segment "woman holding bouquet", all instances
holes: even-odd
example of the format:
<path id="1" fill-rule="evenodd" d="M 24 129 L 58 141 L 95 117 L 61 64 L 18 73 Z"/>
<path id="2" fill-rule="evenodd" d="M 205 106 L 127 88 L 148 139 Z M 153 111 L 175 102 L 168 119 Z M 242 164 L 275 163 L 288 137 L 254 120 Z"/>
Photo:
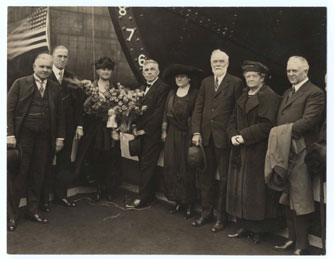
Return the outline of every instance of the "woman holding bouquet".
<path id="1" fill-rule="evenodd" d="M 75 168 L 76 176 L 80 171 L 83 161 L 87 159 L 91 168 L 94 173 L 95 179 L 97 183 L 97 192 L 95 198 L 96 202 L 100 200 L 102 195 L 106 195 L 107 200 L 112 200 L 111 190 L 113 190 L 119 182 L 117 166 L 119 162 L 120 154 L 119 142 L 115 142 L 119 139 L 115 129 L 107 128 L 108 112 L 114 104 L 112 97 L 115 88 L 111 82 L 111 78 L 115 63 L 108 57 L 101 57 L 95 62 L 95 67 L 98 79 L 91 84 L 85 84 L 85 91 L 87 96 L 84 102 L 84 111 L 85 115 L 84 120 L 87 125 L 85 126 L 86 132 L 79 145 Z"/>
<path id="2" fill-rule="evenodd" d="M 173 64 L 166 69 L 164 76 L 167 80 L 172 79 L 178 88 L 171 90 L 167 98 L 163 119 L 162 130 L 162 141 L 165 142 L 164 157 L 164 178 L 165 194 L 168 199 L 177 203 L 170 211 L 171 214 L 178 212 L 182 205 L 185 209 L 184 218 L 187 219 L 192 216 L 192 204 L 195 197 L 195 175 L 193 170 L 187 165 L 188 151 L 191 141 L 190 119 L 195 103 L 198 90 L 194 86 L 193 80 L 195 75 L 200 75 L 201 71 L 199 69 L 189 66 L 177 64 Z"/>

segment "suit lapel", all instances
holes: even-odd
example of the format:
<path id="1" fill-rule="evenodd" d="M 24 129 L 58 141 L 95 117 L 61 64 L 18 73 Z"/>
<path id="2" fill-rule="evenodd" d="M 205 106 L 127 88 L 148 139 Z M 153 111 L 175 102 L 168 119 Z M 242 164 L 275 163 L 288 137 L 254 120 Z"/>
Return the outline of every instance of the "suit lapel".
<path id="1" fill-rule="evenodd" d="M 224 88 L 228 87 L 230 80 L 228 73 L 226 73 L 226 74 L 219 86 L 218 90 L 217 91 L 216 93 L 214 89 L 215 85 L 214 78 L 213 81 L 213 85 L 214 97 L 218 96 L 223 90 Z"/>
<path id="2" fill-rule="evenodd" d="M 282 110 L 283 110 L 289 106 L 299 98 L 303 96 L 304 92 L 307 88 L 308 83 L 309 81 L 306 82 L 300 87 L 297 92 L 292 95 L 289 99 L 288 101 L 287 99 L 289 95 L 292 90 L 292 88 L 287 92 L 282 101 L 283 105 Z"/>
<path id="3" fill-rule="evenodd" d="M 153 93 L 155 88 L 158 87 L 158 83 L 160 79 L 158 79 L 150 88 L 146 94 L 143 98 L 142 101 L 145 102 L 145 101 L 148 97 L 149 96 Z M 144 92 L 146 88 L 147 87 L 145 87 Z"/>
<path id="4" fill-rule="evenodd" d="M 32 74 L 30 77 L 28 77 L 25 85 L 22 92 L 22 97 L 20 98 L 20 102 L 25 101 L 25 100 L 30 98 L 30 102 L 32 98 L 32 94 L 34 93 L 35 89 L 35 82 Z"/>

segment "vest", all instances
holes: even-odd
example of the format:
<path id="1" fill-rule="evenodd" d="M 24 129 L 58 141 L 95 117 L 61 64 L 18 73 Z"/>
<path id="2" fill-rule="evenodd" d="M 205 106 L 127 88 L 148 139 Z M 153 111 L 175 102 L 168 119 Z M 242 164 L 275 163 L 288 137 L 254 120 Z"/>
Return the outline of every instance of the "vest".
<path id="1" fill-rule="evenodd" d="M 48 100 L 48 88 L 47 86 L 44 92 L 44 96 L 42 97 L 36 85 L 35 84 L 35 89 L 33 95 L 33 96 L 28 113 L 23 125 L 24 128 L 27 128 L 36 133 L 44 133 L 49 131 L 50 127 L 49 101 Z"/>

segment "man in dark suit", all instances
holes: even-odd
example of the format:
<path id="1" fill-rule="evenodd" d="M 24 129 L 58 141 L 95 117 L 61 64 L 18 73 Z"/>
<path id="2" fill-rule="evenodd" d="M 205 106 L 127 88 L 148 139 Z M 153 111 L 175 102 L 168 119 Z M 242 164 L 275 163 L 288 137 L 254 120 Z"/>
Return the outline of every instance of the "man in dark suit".
<path id="1" fill-rule="evenodd" d="M 15 222 L 19 215 L 19 204 L 22 193 L 26 186 L 27 208 L 26 217 L 40 223 L 48 223 L 47 219 L 42 217 L 38 211 L 42 185 L 47 167 L 51 162 L 55 152 L 60 151 L 63 145 L 65 135 L 63 111 L 59 87 L 55 83 L 48 79 L 52 71 L 53 57 L 44 53 L 37 56 L 33 65 L 34 74 L 29 76 L 17 79 L 13 84 L 9 91 L 7 99 L 7 141 L 8 147 L 14 147 L 17 145 L 21 152 L 21 156 L 18 175 L 14 178 L 14 192 L 12 213 L 8 217 Z"/>
<path id="2" fill-rule="evenodd" d="M 73 180 L 71 157 L 73 138 L 80 139 L 83 135 L 83 102 L 82 93 L 79 88 L 70 88 L 68 79 L 76 78 L 74 74 L 66 69 L 69 57 L 68 50 L 65 46 L 59 45 L 53 49 L 53 65 L 50 79 L 56 83 L 61 92 L 61 96 L 65 113 L 65 128 L 66 138 L 64 142 L 64 146 L 62 150 L 56 154 L 56 164 L 55 168 L 51 168 L 48 170 L 48 174 L 45 180 L 40 207 L 43 211 L 48 212 L 50 211 L 49 200 L 49 194 L 52 189 L 54 192 L 54 203 L 67 207 L 75 207 L 77 203 L 67 200 L 67 190 L 68 186 Z"/>
<path id="3" fill-rule="evenodd" d="M 226 204 L 227 179 L 230 150 L 230 143 L 226 131 L 229 119 L 233 111 L 236 102 L 241 94 L 243 86 L 242 80 L 226 72 L 229 64 L 229 58 L 227 54 L 220 50 L 213 50 L 211 57 L 211 63 L 212 71 L 214 75 L 206 78 L 202 82 L 197 98 L 192 117 L 192 131 L 193 135 L 192 142 L 196 145 L 203 144 L 207 161 L 207 166 L 206 171 L 199 174 L 202 212 L 200 218 L 193 221 L 192 225 L 195 227 L 205 224 L 211 218 L 214 206 L 215 194 L 215 181 L 217 169 L 219 173 L 219 188 L 217 196 L 216 222 L 211 231 L 217 232 L 223 229 L 227 221 L 227 215 L 225 210 Z"/>
<path id="4" fill-rule="evenodd" d="M 323 91 L 313 84 L 312 84 L 308 78 L 309 65 L 305 58 L 298 56 L 293 56 L 289 58 L 287 65 L 287 76 L 293 87 L 285 91 L 280 108 L 278 113 L 277 122 L 278 125 L 293 123 L 292 132 L 292 138 L 298 139 L 303 137 L 307 147 L 317 140 L 319 132 L 318 126 L 324 106 L 325 98 Z M 296 249 L 294 253 L 298 255 L 307 253 L 308 241 L 309 214 L 303 215 L 297 215 L 295 211 L 291 210 L 289 206 L 285 206 L 286 215 L 288 230 L 288 240 L 283 246 L 275 246 L 276 249 L 288 249 L 295 246 Z M 312 193 L 312 188 L 308 191 Z"/>
<path id="5" fill-rule="evenodd" d="M 143 74 L 147 82 L 147 86 L 142 86 L 141 90 L 145 91 L 145 95 L 142 100 L 142 105 L 147 105 L 147 110 L 137 119 L 135 124 L 132 127 L 134 136 L 140 135 L 142 152 L 140 158 L 140 167 L 141 177 L 139 189 L 139 197 L 126 207 L 133 207 L 137 208 L 145 206 L 154 196 L 154 187 L 152 182 L 158 159 L 162 148 L 161 135 L 162 120 L 165 103 L 169 90 L 169 86 L 159 79 L 159 67 L 157 62 L 153 60 L 146 60 L 143 66 Z"/>

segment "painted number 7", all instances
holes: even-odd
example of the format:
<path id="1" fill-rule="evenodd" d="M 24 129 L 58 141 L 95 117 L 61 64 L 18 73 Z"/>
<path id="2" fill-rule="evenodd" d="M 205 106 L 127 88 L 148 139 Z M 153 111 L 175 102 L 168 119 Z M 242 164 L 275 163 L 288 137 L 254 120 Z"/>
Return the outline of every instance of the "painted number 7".
<path id="1" fill-rule="evenodd" d="M 126 31 L 130 32 L 130 34 L 128 38 L 126 39 L 129 43 L 130 42 L 133 36 L 136 29 L 137 28 L 126 28 Z"/>

